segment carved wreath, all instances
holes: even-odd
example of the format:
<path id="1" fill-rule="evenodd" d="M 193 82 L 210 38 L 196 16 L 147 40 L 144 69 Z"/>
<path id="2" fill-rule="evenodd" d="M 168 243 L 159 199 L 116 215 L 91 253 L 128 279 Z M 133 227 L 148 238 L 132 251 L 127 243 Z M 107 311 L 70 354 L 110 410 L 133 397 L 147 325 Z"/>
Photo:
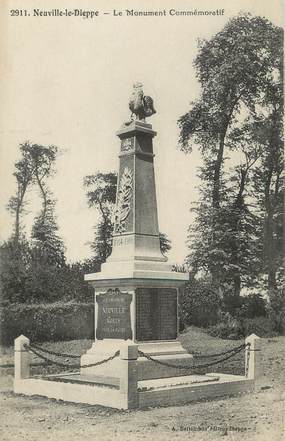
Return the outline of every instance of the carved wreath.
<path id="1" fill-rule="evenodd" d="M 122 175 L 118 192 L 117 199 L 117 203 L 114 215 L 115 231 L 121 233 L 126 231 L 126 220 L 129 214 L 131 206 L 132 195 L 133 185 L 133 174 L 131 170 L 126 167 Z"/>

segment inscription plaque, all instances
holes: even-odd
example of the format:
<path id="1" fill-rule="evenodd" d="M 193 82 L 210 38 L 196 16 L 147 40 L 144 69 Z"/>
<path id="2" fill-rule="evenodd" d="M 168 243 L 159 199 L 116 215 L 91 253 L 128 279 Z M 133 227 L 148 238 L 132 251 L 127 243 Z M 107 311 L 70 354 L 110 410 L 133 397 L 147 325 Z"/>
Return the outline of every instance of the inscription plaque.
<path id="1" fill-rule="evenodd" d="M 167 340 L 177 339 L 177 293 L 176 289 L 150 288 L 138 288 L 136 291 L 136 339 L 140 341 Z"/>
<path id="2" fill-rule="evenodd" d="M 132 295 L 128 293 L 122 293 L 117 289 L 115 290 L 110 290 L 105 293 L 98 294 L 96 297 L 96 301 L 98 305 L 97 325 L 96 332 L 96 339 L 101 340 L 106 338 L 113 339 L 124 339 L 122 340 L 132 339 L 131 319 L 130 312 L 130 306 L 132 299 Z"/>

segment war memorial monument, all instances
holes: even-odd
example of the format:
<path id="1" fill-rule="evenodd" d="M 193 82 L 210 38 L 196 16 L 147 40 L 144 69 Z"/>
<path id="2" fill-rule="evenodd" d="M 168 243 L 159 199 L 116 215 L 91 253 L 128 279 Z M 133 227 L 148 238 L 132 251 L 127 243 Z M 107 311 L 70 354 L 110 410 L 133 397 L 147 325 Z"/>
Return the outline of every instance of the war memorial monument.
<path id="1" fill-rule="evenodd" d="M 95 342 L 92 348 L 82 359 L 82 364 L 87 364 L 118 349 L 120 344 L 126 340 L 138 344 L 138 349 L 163 358 L 189 359 L 189 356 L 177 340 L 178 326 L 178 290 L 189 278 L 189 274 L 173 272 L 171 266 L 161 252 L 160 246 L 155 183 L 153 141 L 156 134 L 151 125 L 145 122 L 145 118 L 155 112 L 151 98 L 144 96 L 141 84 L 136 83 L 129 105 L 136 118 L 121 127 L 117 134 L 120 140 L 119 167 L 117 195 L 114 217 L 114 229 L 112 254 L 102 266 L 100 273 L 90 274 L 85 277 L 95 288 Z M 149 378 L 158 377 L 164 374 L 156 365 L 153 373 L 147 367 L 144 372 Z"/>
<path id="2" fill-rule="evenodd" d="M 153 143 L 156 133 L 145 119 L 155 113 L 153 99 L 144 95 L 141 83 L 135 83 L 129 105 L 133 117 L 116 132 L 120 142 L 118 184 L 115 210 L 112 253 L 103 265 L 100 272 L 86 275 L 85 279 L 95 288 L 95 340 L 92 346 L 81 358 L 79 372 L 35 377 L 30 376 L 30 352 L 34 348 L 27 337 L 21 336 L 15 340 L 15 371 L 14 392 L 29 395 L 40 395 L 73 402 L 96 404 L 125 409 L 157 405 L 180 404 L 199 399 L 233 394 L 253 390 L 259 367 L 257 349 L 261 341 L 254 335 L 247 338 L 244 347 L 237 350 L 246 349 L 245 376 L 210 373 L 198 375 L 190 368 L 194 358 L 182 346 L 178 338 L 178 293 L 189 278 L 189 274 L 172 271 L 172 267 L 161 253 L 160 245 L 155 181 Z"/>

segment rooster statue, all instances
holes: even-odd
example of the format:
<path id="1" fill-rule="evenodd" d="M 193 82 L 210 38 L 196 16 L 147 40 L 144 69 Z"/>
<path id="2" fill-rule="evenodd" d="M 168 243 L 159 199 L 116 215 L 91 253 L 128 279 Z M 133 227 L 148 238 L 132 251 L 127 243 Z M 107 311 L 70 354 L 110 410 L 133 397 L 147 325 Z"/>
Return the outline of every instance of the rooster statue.
<path id="1" fill-rule="evenodd" d="M 142 87 L 144 86 L 140 83 L 135 83 L 133 86 L 133 91 L 129 103 L 129 108 L 132 113 L 131 117 L 133 118 L 133 115 L 135 115 L 136 119 L 144 122 L 146 117 L 148 117 L 156 113 L 153 104 L 153 99 L 149 96 L 145 96 Z"/>

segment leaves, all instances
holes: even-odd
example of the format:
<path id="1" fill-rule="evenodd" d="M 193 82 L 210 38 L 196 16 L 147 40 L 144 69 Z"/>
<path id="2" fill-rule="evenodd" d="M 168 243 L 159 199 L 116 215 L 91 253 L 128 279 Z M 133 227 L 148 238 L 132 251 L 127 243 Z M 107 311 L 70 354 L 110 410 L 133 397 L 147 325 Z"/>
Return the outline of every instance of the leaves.
<path id="1" fill-rule="evenodd" d="M 84 178 L 84 186 L 87 190 L 87 198 L 89 207 L 94 207 L 99 211 L 101 219 L 94 228 L 94 238 L 91 243 L 91 247 L 95 257 L 100 262 L 105 262 L 106 258 L 111 254 L 112 246 L 112 233 L 113 229 L 112 214 L 116 198 L 117 174 L 113 172 L 105 173 L 97 172 L 93 175 L 89 175 Z"/>
<path id="2" fill-rule="evenodd" d="M 198 147 L 202 155 L 203 163 L 199 175 L 201 182 L 200 200 L 192 210 L 197 214 L 194 223 L 190 228 L 188 236 L 189 252 L 187 262 L 195 273 L 210 273 L 213 281 L 234 294 L 239 294 L 242 287 L 253 286 L 262 280 L 268 265 L 268 277 L 274 281 L 280 267 L 278 242 L 281 243 L 281 197 L 283 185 L 281 173 L 283 169 L 282 146 L 282 125 L 283 31 L 265 19 L 247 14 L 232 18 L 226 26 L 209 40 L 200 41 L 198 54 L 194 62 L 198 79 L 201 85 L 201 93 L 199 98 L 191 104 L 189 111 L 178 119 L 180 131 L 179 141 L 181 150 L 187 153 Z"/>

